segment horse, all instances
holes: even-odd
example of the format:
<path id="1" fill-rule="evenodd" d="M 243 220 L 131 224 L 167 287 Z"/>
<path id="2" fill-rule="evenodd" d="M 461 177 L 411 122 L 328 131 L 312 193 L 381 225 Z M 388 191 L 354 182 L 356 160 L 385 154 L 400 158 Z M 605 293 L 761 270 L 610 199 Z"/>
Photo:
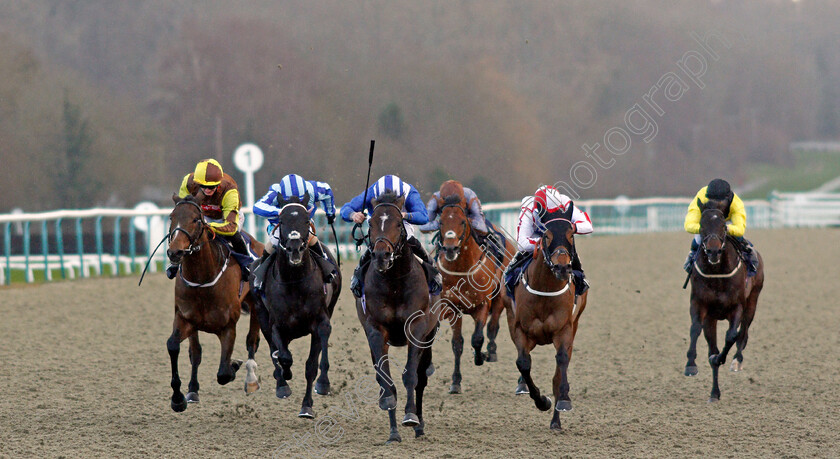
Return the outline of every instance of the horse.
<path id="1" fill-rule="evenodd" d="M 702 212 L 700 227 L 702 255 L 698 249 L 690 276 L 691 285 L 690 308 L 691 321 L 689 346 L 684 374 L 692 377 L 699 372 L 695 362 L 697 340 L 702 329 L 709 348 L 709 362 L 712 370 L 713 382 L 709 402 L 719 401 L 721 395 L 718 380 L 718 368 L 726 362 L 726 357 L 733 344 L 738 346 L 729 370 L 736 372 L 742 370 L 743 352 L 748 340 L 748 330 L 755 314 L 758 298 L 764 282 L 764 269 L 762 256 L 756 251 L 759 262 L 755 276 L 748 277 L 747 268 L 736 246 L 737 241 L 726 235 L 725 203 L 710 199 L 705 205 L 698 200 L 698 204 Z M 717 322 L 721 320 L 728 320 L 729 324 L 725 337 L 725 345 L 721 352 L 717 346 Z"/>
<path id="2" fill-rule="evenodd" d="M 202 209 L 191 195 L 181 200 L 174 194 L 175 207 L 170 215 L 169 240 L 167 254 L 170 261 L 180 265 L 175 285 L 175 311 L 172 333 L 166 343 L 171 362 L 172 386 L 171 408 L 178 413 L 184 411 L 189 403 L 199 402 L 197 372 L 202 355 L 197 331 L 217 334 L 221 344 L 221 359 L 217 377 L 218 384 L 225 385 L 235 379 L 235 374 L 242 364 L 241 360 L 231 360 L 236 332 L 236 326 L 242 310 L 254 311 L 254 301 L 246 284 L 241 284 L 242 274 L 227 245 L 214 239 L 215 235 L 205 221 Z M 259 390 L 259 383 L 256 373 L 257 365 L 254 358 L 259 342 L 259 326 L 255 314 L 251 314 L 249 332 L 246 339 L 247 358 L 245 390 L 248 395 Z M 190 341 L 189 354 L 191 366 L 191 376 L 186 397 L 180 391 L 181 383 L 178 372 L 178 358 L 181 342 L 188 337 Z M 261 254 L 263 245 L 252 239 L 253 249 Z"/>
<path id="3" fill-rule="evenodd" d="M 439 318 L 430 311 L 430 297 L 424 268 L 412 253 L 407 243 L 407 233 L 401 212 L 405 198 L 387 191 L 371 202 L 373 209 L 369 222 L 368 248 L 371 252 L 371 268 L 363 280 L 363 296 L 356 299 L 357 315 L 366 335 L 380 388 L 379 407 L 389 413 L 390 430 L 389 443 L 402 441 L 396 425 L 396 388 L 390 374 L 388 356 L 389 346 L 407 346 L 408 350 L 403 379 L 407 394 L 403 426 L 414 427 L 416 438 L 424 435 L 424 423 L 422 411 L 423 392 L 433 371 L 431 346 L 439 328 Z"/>
<path id="4" fill-rule="evenodd" d="M 288 398 L 292 392 L 286 381 L 292 379 L 292 356 L 289 350 L 289 342 L 310 334 L 310 352 L 305 364 L 306 389 L 299 417 L 314 419 L 312 391 L 315 378 L 318 372 L 318 358 L 320 353 L 320 376 L 314 388 L 318 395 L 328 395 L 330 390 L 328 348 L 328 343 L 332 328 L 330 322 L 341 288 L 340 271 L 329 284 L 324 282 L 322 274 L 308 246 L 310 234 L 310 220 L 308 208 L 309 196 L 307 192 L 302 200 L 296 197 L 277 203 L 281 209 L 277 227 L 279 242 L 277 249 L 271 258 L 264 285 L 264 296 L 257 310 L 262 332 L 269 344 L 273 362 L 275 366 L 276 396 L 280 399 Z M 335 264 L 335 259 L 325 246 L 325 251 Z"/>
<path id="5" fill-rule="evenodd" d="M 486 247 L 481 247 L 476 240 L 466 214 L 466 205 L 457 193 L 439 199 L 440 219 L 437 267 L 443 278 L 443 287 L 440 298 L 458 310 L 471 316 L 475 322 L 475 329 L 471 341 L 474 352 L 474 364 L 480 366 L 486 361 L 491 362 L 497 361 L 495 340 L 499 330 L 499 321 L 502 311 L 511 306 L 511 299 L 503 292 L 503 268 L 510 260 L 516 248 L 505 238 L 501 239 L 505 246 L 497 248 L 504 254 L 503 266 L 497 265 Z M 449 394 L 460 394 L 462 377 L 460 367 L 464 341 L 462 334 L 462 315 L 458 314 L 452 324 L 452 348 L 455 358 L 455 362 Z M 485 322 L 489 341 L 486 354 L 482 352 Z M 441 196 L 445 196 L 443 184 Z"/>
<path id="6" fill-rule="evenodd" d="M 571 263 L 574 246 L 574 227 L 571 219 L 573 210 L 571 206 L 565 211 L 557 211 L 546 214 L 543 234 L 534 251 L 535 261 L 528 266 L 514 292 L 514 307 L 506 310 L 511 336 L 518 353 L 516 365 L 538 410 L 545 411 L 551 408 L 551 398 L 541 395 L 530 374 L 531 366 L 530 353 L 536 345 L 553 344 L 556 350 L 556 369 L 553 381 L 553 395 L 557 401 L 550 425 L 551 430 L 557 431 L 561 429 L 559 412 L 572 410 L 571 400 L 569 396 L 568 369 L 580 317 L 585 308 L 589 290 L 576 297 Z"/>

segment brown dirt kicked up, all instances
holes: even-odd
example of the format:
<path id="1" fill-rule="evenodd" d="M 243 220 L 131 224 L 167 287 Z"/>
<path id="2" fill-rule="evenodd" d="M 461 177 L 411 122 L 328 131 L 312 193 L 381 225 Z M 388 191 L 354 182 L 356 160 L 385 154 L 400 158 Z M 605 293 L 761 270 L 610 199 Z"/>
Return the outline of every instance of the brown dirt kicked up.
<path id="1" fill-rule="evenodd" d="M 304 386 L 303 371 L 309 340 L 301 339 L 292 344 L 295 374 L 290 399 L 276 400 L 268 347 L 263 338 L 257 357 L 263 389 L 249 398 L 243 391 L 244 368 L 227 387 L 215 383 L 220 347 L 215 336 L 202 334 L 201 402 L 178 414 L 169 409 L 169 360 L 165 345 L 172 323 L 173 285 L 162 274 L 150 275 L 139 288 L 136 277 L 82 280 L 0 289 L 0 379 L 4 384 L 0 405 L 0 456 L 75 457 L 202 456 L 269 457 L 286 442 L 308 441 L 313 449 L 291 451 L 320 457 L 556 457 L 840 457 L 840 313 L 837 259 L 840 254 L 840 230 L 774 230 L 748 233 L 766 259 L 766 280 L 745 354 L 744 372 L 734 373 L 721 366 L 722 401 L 708 405 L 711 377 L 704 338 L 698 342 L 698 377 L 682 376 L 689 330 L 688 293 L 680 288 L 685 277 L 681 267 L 691 239 L 687 234 L 651 234 L 634 236 L 579 238 L 579 250 L 592 285 L 588 306 L 581 320 L 569 374 L 574 411 L 562 414 L 563 433 L 549 432 L 550 413 L 538 412 L 529 397 L 512 395 L 516 382 L 515 351 L 503 323 L 499 343 L 499 361 L 476 368 L 464 354 L 462 395 L 448 395 L 453 360 L 448 324 L 434 346 L 436 371 L 430 380 L 425 400 L 426 439 L 415 440 L 411 428 L 401 428 L 403 443 L 383 446 L 388 435 L 387 415 L 374 404 L 356 404 L 356 414 L 347 415 L 346 397 L 363 378 L 374 378 L 370 355 L 348 290 L 342 293 L 333 322 L 330 377 L 333 395 L 315 398 L 316 421 L 331 412 L 335 419 L 330 444 L 320 444 L 313 421 L 297 418 Z M 533 375 L 538 386 L 547 393 L 555 366 L 553 348 L 543 346 L 533 353 Z M 234 358 L 244 359 L 247 320 L 240 320 Z M 189 374 L 188 344 L 181 347 L 180 370 L 185 390 Z M 398 420 L 402 417 L 405 393 L 398 379 Z M 391 352 L 397 362 L 405 362 L 405 347 Z M 347 286 L 352 266 L 343 267 Z M 726 327 L 718 327 L 720 343 Z"/>

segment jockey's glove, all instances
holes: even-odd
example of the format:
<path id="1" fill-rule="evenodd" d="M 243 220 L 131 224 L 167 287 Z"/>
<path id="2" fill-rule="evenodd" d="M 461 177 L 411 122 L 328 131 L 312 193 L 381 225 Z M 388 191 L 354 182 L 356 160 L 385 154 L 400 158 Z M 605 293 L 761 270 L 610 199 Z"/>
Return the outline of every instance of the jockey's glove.
<path id="1" fill-rule="evenodd" d="M 327 223 L 331 225 L 334 223 L 335 219 L 335 215 L 328 215 L 326 216 L 327 220 Z"/>

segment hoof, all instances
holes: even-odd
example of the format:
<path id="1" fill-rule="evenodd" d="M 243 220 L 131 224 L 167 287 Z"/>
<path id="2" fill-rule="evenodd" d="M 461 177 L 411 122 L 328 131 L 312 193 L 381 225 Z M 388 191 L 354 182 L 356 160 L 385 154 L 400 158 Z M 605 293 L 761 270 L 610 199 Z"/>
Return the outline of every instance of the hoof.
<path id="1" fill-rule="evenodd" d="M 315 416 L 315 414 L 312 407 L 303 407 L 298 415 L 298 417 L 302 418 L 313 419 Z"/>
<path id="2" fill-rule="evenodd" d="M 536 403 L 537 408 L 541 411 L 547 411 L 551 408 L 552 404 L 552 401 L 550 397 L 543 395 L 540 400 L 540 401 Z"/>
<path id="3" fill-rule="evenodd" d="M 485 354 L 481 352 L 475 352 L 474 350 L 474 364 L 477 366 L 482 366 L 485 360 Z"/>
<path id="4" fill-rule="evenodd" d="M 489 362 L 496 362 L 498 361 L 498 357 L 496 352 L 488 352 L 487 354 L 486 361 Z"/>
<path id="5" fill-rule="evenodd" d="M 426 375 L 427 377 L 431 377 L 434 373 L 436 369 L 433 363 L 430 363 L 426 370 Z"/>
<path id="6" fill-rule="evenodd" d="M 188 392 L 186 396 L 186 399 L 187 403 L 198 403 L 199 401 L 199 397 L 197 392 Z"/>
<path id="7" fill-rule="evenodd" d="M 398 432 L 392 432 L 389 437 L 389 439 L 384 443 L 387 445 L 396 442 L 401 442 L 401 437 Z"/>
<path id="8" fill-rule="evenodd" d="M 247 381 L 245 384 L 245 391 L 247 395 L 251 395 L 255 393 L 260 390 L 260 384 L 259 380 L 256 382 L 248 383 Z"/>
<path id="9" fill-rule="evenodd" d="M 187 407 L 187 402 L 183 395 L 179 392 L 172 396 L 171 403 L 171 407 L 173 411 L 178 412 L 183 412 Z"/>
<path id="10" fill-rule="evenodd" d="M 414 427 L 415 433 L 415 438 L 425 438 L 424 425 L 425 424 L 422 420 L 419 425 Z"/>
<path id="11" fill-rule="evenodd" d="M 698 374 L 698 368 L 695 364 L 695 366 L 686 366 L 684 371 L 684 375 L 687 376 L 694 376 Z"/>
<path id="12" fill-rule="evenodd" d="M 221 385 L 225 385 L 229 383 L 235 379 L 235 373 L 230 373 L 232 374 L 218 374 L 217 377 L 217 382 Z"/>
<path id="13" fill-rule="evenodd" d="M 555 410 L 557 411 L 564 412 L 571 411 L 572 409 L 572 405 L 570 400 L 558 400 L 555 405 Z"/>
<path id="14" fill-rule="evenodd" d="M 408 427 L 413 427 L 418 426 L 421 424 L 417 415 L 413 413 L 406 413 L 406 414 L 402 422 L 402 425 Z"/>
<path id="15" fill-rule="evenodd" d="M 550 425 L 550 430 L 554 432 L 560 432 L 562 431 L 561 427 L 561 423 L 558 421 L 554 422 L 553 421 Z"/>
<path id="16" fill-rule="evenodd" d="M 730 371 L 735 372 L 740 372 L 742 369 L 742 362 L 737 359 L 733 359 L 733 360 L 730 366 Z"/>
<path id="17" fill-rule="evenodd" d="M 245 391 L 248 396 L 256 392 L 260 389 L 260 377 L 256 374 L 257 368 L 257 364 L 254 360 L 250 359 L 245 363 L 246 372 L 245 383 Z"/>
<path id="18" fill-rule="evenodd" d="M 232 369 L 233 369 L 234 374 L 240 368 L 243 362 L 242 360 L 241 360 L 236 359 L 232 360 L 230 364 Z"/>
<path id="19" fill-rule="evenodd" d="M 316 382 L 314 386 L 314 390 L 316 394 L 324 396 L 326 396 L 330 394 L 330 384 L 328 383 L 324 383 Z"/>
<path id="20" fill-rule="evenodd" d="M 462 393 L 461 386 L 460 384 L 453 384 L 450 386 L 449 393 L 450 394 L 460 394 Z"/>
<path id="21" fill-rule="evenodd" d="M 288 398 L 291 394 L 291 390 L 289 386 L 287 385 L 285 386 L 281 386 L 276 388 L 276 397 L 279 399 L 284 399 Z"/>
<path id="22" fill-rule="evenodd" d="M 515 395 L 520 395 L 529 394 L 529 390 L 526 384 L 524 383 L 519 383 L 515 390 Z"/>
<path id="23" fill-rule="evenodd" d="M 396 397 L 392 395 L 380 398 L 379 404 L 380 410 L 391 410 L 395 409 L 396 405 Z"/>
<path id="24" fill-rule="evenodd" d="M 714 403 L 720 401 L 720 397 L 718 396 L 711 396 L 708 401 L 708 403 Z"/>

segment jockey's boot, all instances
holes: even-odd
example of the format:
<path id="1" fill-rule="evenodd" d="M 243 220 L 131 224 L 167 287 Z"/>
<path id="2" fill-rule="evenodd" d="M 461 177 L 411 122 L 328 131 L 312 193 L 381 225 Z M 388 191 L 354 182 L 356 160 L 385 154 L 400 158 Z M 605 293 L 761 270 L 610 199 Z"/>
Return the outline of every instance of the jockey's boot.
<path id="1" fill-rule="evenodd" d="M 336 276 L 336 272 L 335 267 L 326 255 L 326 251 L 320 241 L 310 247 L 314 258 L 322 272 L 324 283 L 331 283 Z"/>
<path id="2" fill-rule="evenodd" d="M 515 255 L 505 270 L 503 278 L 510 296 L 513 297 L 513 292 L 515 287 L 518 282 L 520 276 L 517 273 L 519 269 L 528 259 L 532 254 L 529 252 L 518 251 Z"/>
<path id="3" fill-rule="evenodd" d="M 575 295 L 579 296 L 586 292 L 589 288 L 589 282 L 585 279 L 585 275 L 576 249 L 572 252 L 572 266 L 575 289 Z"/>
<path id="4" fill-rule="evenodd" d="M 168 279 L 174 279 L 174 278 L 177 274 L 179 268 L 179 264 L 170 263 L 167 267 L 165 271 L 166 275 Z"/>
<path id="5" fill-rule="evenodd" d="M 238 232 L 234 234 L 226 237 L 231 243 L 234 252 L 242 256 L 234 257 L 240 266 L 241 270 L 241 278 L 243 282 L 248 282 L 250 274 L 250 270 L 249 265 L 253 263 L 253 257 L 241 232 Z M 247 260 L 251 260 L 251 262 L 245 261 Z"/>
<path id="6" fill-rule="evenodd" d="M 430 295 L 436 295 L 440 293 L 442 289 L 442 277 L 440 273 L 431 261 L 419 240 L 412 236 L 406 241 L 412 252 L 423 261 L 424 268 L 426 269 Z"/>
<path id="7" fill-rule="evenodd" d="M 366 250 L 363 254 L 359 262 L 359 265 L 355 268 L 353 276 L 350 284 L 350 288 L 355 297 L 361 298 L 362 294 L 362 289 L 367 268 L 370 262 L 371 256 L 370 250 Z"/>
<path id="8" fill-rule="evenodd" d="M 695 240 L 692 240 L 691 248 L 689 253 L 684 263 L 684 269 L 687 273 L 691 273 L 692 269 L 692 264 L 695 260 L 697 249 L 698 251 L 699 246 Z"/>
<path id="9" fill-rule="evenodd" d="M 263 291 L 266 274 L 270 265 L 268 261 L 269 257 L 273 254 L 274 250 L 269 250 L 270 245 L 267 245 L 261 257 L 250 264 L 249 270 L 253 279 L 253 287 L 258 291 Z"/>
<path id="10" fill-rule="evenodd" d="M 491 230 L 484 234 L 481 233 L 474 229 L 474 236 L 479 245 L 492 256 L 497 266 L 503 266 L 504 254 L 503 255 L 504 245 L 500 240 L 498 234 Z"/>
<path id="11" fill-rule="evenodd" d="M 750 277 L 756 275 L 759 261 L 751 243 L 744 238 L 743 251 L 744 257 L 748 264 L 748 274 Z"/>

